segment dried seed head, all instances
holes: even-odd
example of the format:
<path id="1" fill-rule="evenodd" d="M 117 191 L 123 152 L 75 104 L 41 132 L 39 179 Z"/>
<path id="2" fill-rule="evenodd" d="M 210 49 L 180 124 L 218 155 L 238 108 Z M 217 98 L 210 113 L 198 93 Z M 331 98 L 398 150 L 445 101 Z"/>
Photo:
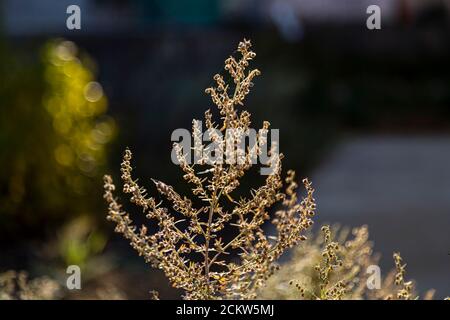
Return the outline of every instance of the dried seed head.
<path id="1" fill-rule="evenodd" d="M 311 184 L 307 179 L 302 180 L 307 193 L 300 203 L 297 198 L 298 188 L 294 172 L 289 170 L 285 180 L 287 185 L 284 192 L 281 166 L 282 154 L 277 154 L 274 143 L 269 152 L 274 164 L 274 174 L 267 176 L 264 184 L 251 192 L 248 198 L 234 200 L 233 193 L 240 185 L 240 180 L 253 165 L 252 158 L 262 152 L 262 146 L 267 143 L 266 133 L 271 123 L 265 121 L 258 135 L 260 144 L 237 155 L 244 161 L 232 163 L 208 163 L 201 158 L 204 150 L 209 148 L 202 144 L 199 122 L 194 119 L 192 128 L 194 139 L 194 151 L 201 164 L 210 167 L 202 171 L 187 162 L 185 151 L 179 144 L 174 144 L 174 150 L 185 180 L 192 185 L 192 193 L 205 205 L 196 209 L 192 201 L 176 192 L 174 188 L 158 180 L 152 179 L 156 189 L 173 210 L 183 215 L 183 219 L 177 220 L 167 209 L 160 206 L 153 197 L 147 197 L 147 191 L 132 178 L 131 151 L 126 148 L 121 167 L 121 176 L 123 183 L 123 192 L 131 195 L 131 202 L 141 208 L 148 218 L 157 222 L 158 230 L 149 236 L 146 226 L 137 231 L 130 217 L 113 196 L 115 188 L 111 176 L 104 176 L 104 197 L 109 205 L 107 218 L 116 223 L 116 230 L 129 240 L 133 248 L 150 263 L 164 272 L 173 286 L 185 290 L 185 299 L 201 299 L 222 298 L 247 299 L 255 297 L 256 292 L 279 267 L 275 262 L 286 250 L 305 240 L 305 231 L 311 226 L 316 207 Z M 220 115 L 220 120 L 216 126 L 210 109 L 205 112 L 205 124 L 208 129 L 235 129 L 228 139 L 222 139 L 214 130 L 210 130 L 211 140 L 224 145 L 238 142 L 251 126 L 251 116 L 248 111 L 239 109 L 253 84 L 253 79 L 261 73 L 257 70 L 246 70 L 256 55 L 251 49 L 251 41 L 245 40 L 238 44 L 239 58 L 229 57 L 225 62 L 225 69 L 232 78 L 234 85 L 226 84 L 223 76 L 218 74 L 213 77 L 216 86 L 205 90 L 216 106 Z M 279 202 L 282 206 L 276 213 L 273 221 L 277 234 L 268 237 L 261 226 L 270 218 L 269 209 Z M 232 230 L 237 235 L 226 243 L 218 234 L 225 229 Z M 241 260 L 238 264 L 227 262 L 226 257 L 236 253 Z M 235 206 L 228 211 L 229 206 Z"/>

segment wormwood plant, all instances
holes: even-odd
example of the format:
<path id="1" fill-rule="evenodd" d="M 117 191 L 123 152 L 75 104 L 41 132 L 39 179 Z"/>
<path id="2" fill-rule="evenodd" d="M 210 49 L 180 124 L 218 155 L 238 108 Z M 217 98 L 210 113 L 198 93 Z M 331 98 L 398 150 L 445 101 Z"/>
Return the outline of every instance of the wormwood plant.
<path id="1" fill-rule="evenodd" d="M 260 289 L 258 297 L 264 299 L 308 299 L 323 300 L 366 299 L 409 300 L 420 298 L 415 291 L 413 281 L 405 281 L 406 267 L 399 253 L 394 253 L 395 269 L 388 273 L 384 279 L 380 279 L 380 287 L 369 289 L 368 282 L 372 282 L 371 278 L 370 266 L 378 265 L 378 255 L 373 253 L 373 243 L 368 240 L 369 236 L 367 225 L 352 230 L 352 237 L 348 236 L 350 232 L 346 228 L 333 232 L 330 227 L 325 225 L 321 229 L 321 236 L 311 237 L 293 250 L 292 258 L 281 266 L 280 270 L 267 281 L 267 285 Z M 423 299 L 432 299 L 435 290 L 429 290 L 424 294 Z"/>
<path id="2" fill-rule="evenodd" d="M 297 186 L 294 171 L 288 171 L 283 183 L 281 164 L 283 155 L 276 153 L 273 144 L 269 151 L 274 173 L 267 176 L 264 185 L 252 190 L 249 196 L 234 200 L 233 193 L 240 184 L 240 180 L 252 166 L 254 157 L 261 154 L 268 143 L 265 135 L 270 125 L 266 120 L 258 134 L 259 143 L 239 155 L 243 161 L 227 162 L 201 159 L 197 165 L 190 165 L 186 155 L 190 150 L 184 150 L 180 144 L 174 144 L 179 165 L 184 173 L 183 178 L 191 185 L 193 193 L 203 205 L 196 208 L 192 200 L 176 192 L 173 187 L 152 178 L 157 190 L 171 205 L 171 209 L 164 207 L 153 198 L 148 196 L 145 188 L 140 186 L 132 176 L 131 151 L 126 149 L 121 167 L 123 192 L 131 196 L 131 202 L 141 208 L 148 219 L 156 222 L 157 230 L 152 234 L 145 225 L 139 228 L 134 225 L 128 213 L 124 211 L 113 194 L 116 188 L 109 174 L 104 177 L 104 197 L 109 205 L 108 219 L 116 223 L 115 231 L 123 234 L 130 242 L 132 246 L 151 265 L 164 271 L 172 285 L 185 291 L 184 299 L 207 299 L 224 298 L 247 299 L 255 297 L 257 289 L 262 286 L 277 267 L 276 260 L 288 249 L 306 239 L 305 231 L 311 226 L 316 207 L 311 184 L 307 179 L 302 180 L 307 194 L 299 203 L 297 196 Z M 210 95 L 220 114 L 219 123 L 214 122 L 211 110 L 205 111 L 205 123 L 210 133 L 210 140 L 229 152 L 228 144 L 235 145 L 250 127 L 250 112 L 241 109 L 245 98 L 250 91 L 254 77 L 261 73 L 257 70 L 246 70 L 256 54 L 250 50 L 251 42 L 245 40 L 238 45 L 239 59 L 231 56 L 225 61 L 225 68 L 232 81 L 232 85 L 227 84 L 223 76 L 218 74 L 214 76 L 216 86 L 205 90 Z M 266 235 L 261 226 L 269 219 L 269 208 L 280 205 L 272 221 L 276 231 L 273 236 Z M 216 133 L 235 128 L 233 136 L 224 140 Z M 200 143 L 193 148 L 198 154 L 211 148 Z M 199 137 L 197 121 L 193 120 L 193 137 Z M 231 239 L 225 240 L 226 231 L 234 235 Z M 234 260 L 227 258 L 236 254 L 239 259 Z"/>

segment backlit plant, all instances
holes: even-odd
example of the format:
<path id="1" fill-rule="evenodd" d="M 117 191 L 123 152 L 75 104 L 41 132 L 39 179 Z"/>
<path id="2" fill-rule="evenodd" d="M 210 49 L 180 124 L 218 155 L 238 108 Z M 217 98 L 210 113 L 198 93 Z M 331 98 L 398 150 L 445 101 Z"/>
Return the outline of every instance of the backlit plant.
<path id="1" fill-rule="evenodd" d="M 322 235 L 315 237 L 310 237 L 295 248 L 289 261 L 283 264 L 274 276 L 269 279 L 266 286 L 259 291 L 258 298 L 263 299 L 293 299 L 336 300 L 353 299 L 411 300 L 420 298 L 415 290 L 413 281 L 405 281 L 406 266 L 398 253 L 394 253 L 395 269 L 391 271 L 382 279 L 381 274 L 377 275 L 371 272 L 373 267 L 377 267 L 379 255 L 373 253 L 373 243 L 368 240 L 369 235 L 367 226 L 354 228 L 351 233 L 353 237 L 349 237 L 349 231 L 346 227 L 333 232 L 329 226 L 322 226 Z M 424 294 L 423 299 L 433 299 L 434 290 L 429 290 Z M 374 287 L 373 275 L 379 276 L 379 287 Z"/>
<path id="2" fill-rule="evenodd" d="M 131 202 L 141 208 L 147 218 L 157 223 L 157 232 L 151 233 L 145 225 L 138 229 L 113 195 L 115 188 L 111 176 L 104 176 L 105 198 L 109 205 L 108 219 L 116 223 L 116 230 L 131 242 L 132 247 L 153 266 L 163 270 L 173 286 L 184 290 L 186 299 L 202 299 L 225 298 L 247 299 L 255 297 L 257 289 L 262 286 L 277 267 L 276 260 L 288 249 L 306 239 L 304 232 L 311 226 L 316 207 L 311 184 L 307 179 L 302 180 L 307 192 L 305 198 L 299 202 L 297 198 L 297 187 L 294 171 L 288 171 L 285 180 L 286 185 L 284 191 L 281 164 L 283 155 L 275 152 L 272 145 L 269 152 L 273 165 L 273 174 L 266 176 L 264 185 L 251 191 L 249 196 L 234 200 L 233 193 L 240 184 L 240 180 L 253 165 L 252 159 L 263 152 L 263 148 L 268 143 L 263 136 L 270 126 L 269 122 L 264 122 L 258 134 L 259 144 L 247 149 L 242 157 L 244 161 L 232 163 L 216 161 L 191 166 L 185 155 L 191 150 L 184 150 L 180 144 L 174 145 L 179 165 L 184 173 L 183 177 L 192 187 L 193 193 L 203 205 L 196 207 L 192 200 L 179 194 L 174 188 L 158 180 L 152 180 L 158 191 L 171 205 L 171 209 L 165 208 L 152 197 L 148 197 L 146 189 L 138 184 L 136 179 L 132 177 L 131 150 L 126 150 L 121 167 L 123 192 L 131 196 Z M 206 90 L 220 113 L 219 123 L 214 122 L 211 110 L 205 111 L 205 123 L 210 132 L 223 132 L 228 129 L 236 129 L 234 138 L 222 140 L 218 134 L 210 134 L 210 140 L 220 145 L 236 143 L 250 127 L 250 112 L 241 109 L 245 98 L 250 91 L 254 77 L 261 73 L 257 70 L 247 70 L 249 63 L 255 56 L 249 41 L 245 40 L 238 45 L 239 59 L 231 56 L 225 61 L 225 68 L 234 84 L 228 86 L 222 75 L 214 75 L 216 86 Z M 277 204 L 281 204 L 273 220 L 276 232 L 273 236 L 267 236 L 262 227 L 269 218 L 269 210 Z M 193 123 L 193 136 L 198 135 L 196 119 Z M 225 232 L 231 232 L 235 236 L 225 241 Z M 209 147 L 196 145 L 195 152 Z M 238 262 L 227 257 L 235 255 L 239 257 Z"/>
<path id="3" fill-rule="evenodd" d="M 353 239 L 347 239 L 348 232 L 342 231 L 336 236 L 327 225 L 321 228 L 323 237 L 307 239 L 316 207 L 311 184 L 307 179 L 303 180 L 307 195 L 299 202 L 295 172 L 290 170 L 282 179 L 281 161 L 284 155 L 277 153 L 276 143 L 272 141 L 268 154 L 273 171 L 267 176 L 263 185 L 250 191 L 250 195 L 235 200 L 241 178 L 253 167 L 255 156 L 260 156 L 268 148 L 267 134 L 270 124 L 266 120 L 257 134 L 258 144 L 243 150 L 236 156 L 234 146 L 239 143 L 250 128 L 250 112 L 240 109 L 253 84 L 253 78 L 261 73 L 256 69 L 248 71 L 249 62 L 255 57 L 249 41 L 245 40 L 238 45 L 239 61 L 231 55 L 225 62 L 225 69 L 229 74 L 232 84 L 228 84 L 224 77 L 218 74 L 213 77 L 217 86 L 206 89 L 217 109 L 221 119 L 216 124 L 211 110 L 205 111 L 205 122 L 211 145 L 204 145 L 198 120 L 193 120 L 192 133 L 195 147 L 187 147 L 175 142 L 174 149 L 177 161 L 183 172 L 183 179 L 190 184 L 195 200 L 180 195 L 172 186 L 155 179 L 151 180 L 164 200 L 160 202 L 147 195 L 147 190 L 138 184 L 132 173 L 132 152 L 126 148 L 121 166 L 122 191 L 131 196 L 130 202 L 141 208 L 148 219 L 154 222 L 152 227 L 137 227 L 113 194 L 116 188 L 110 175 L 104 175 L 104 197 L 109 205 L 107 218 L 116 224 L 115 231 L 120 233 L 130 241 L 132 247 L 153 266 L 163 270 L 173 287 L 183 289 L 185 299 L 316 299 L 324 300 L 359 299 L 417 299 L 412 282 L 404 279 L 405 267 L 399 254 L 394 255 L 396 269 L 386 276 L 379 288 L 368 290 L 369 268 L 377 265 L 378 257 L 372 253 L 373 244 L 368 240 L 367 227 L 353 229 Z M 223 162 L 221 157 L 209 158 L 212 146 L 224 151 L 227 159 L 239 157 L 242 161 Z M 276 262 L 287 249 L 294 248 L 292 258 L 280 268 Z M 275 208 L 273 229 L 264 224 L 270 219 L 270 210 Z M 191 165 L 189 156 L 193 150 L 198 161 Z M 265 230 L 275 230 L 275 235 L 267 235 Z M 424 298 L 432 298 L 433 292 L 429 291 Z M 153 298 L 158 299 L 157 292 L 152 292 Z M 171 208 L 164 207 L 163 203 L 169 203 Z M 234 134 L 226 135 L 230 128 Z M 278 274 L 271 277 L 276 269 Z"/>

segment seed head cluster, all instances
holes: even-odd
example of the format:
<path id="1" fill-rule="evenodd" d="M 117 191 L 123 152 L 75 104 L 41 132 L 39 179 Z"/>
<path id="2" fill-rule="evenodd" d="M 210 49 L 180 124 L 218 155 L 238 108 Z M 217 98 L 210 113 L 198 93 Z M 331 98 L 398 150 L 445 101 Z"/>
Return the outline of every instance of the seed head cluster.
<path id="1" fill-rule="evenodd" d="M 220 118 L 217 124 L 210 109 L 205 112 L 205 122 L 212 142 L 223 147 L 229 157 L 239 157 L 245 160 L 230 163 L 214 162 L 201 162 L 191 165 L 186 158 L 188 151 L 175 142 L 174 148 L 185 181 L 190 184 L 194 196 L 198 198 L 196 202 L 180 194 L 171 186 L 154 179 L 153 183 L 164 201 L 160 203 L 148 196 L 145 188 L 139 185 L 132 175 L 132 153 L 127 148 L 121 166 L 122 191 L 131 197 L 130 202 L 141 208 L 148 219 L 157 223 L 156 232 L 148 232 L 151 228 L 135 226 L 129 215 L 114 196 L 115 186 L 110 176 L 104 176 L 104 197 L 109 205 L 108 218 L 116 224 L 115 231 L 120 233 L 130 241 L 132 247 L 151 265 L 162 270 L 173 286 L 184 290 L 184 299 L 247 299 L 255 297 L 257 291 L 266 281 L 277 267 L 276 260 L 288 249 L 306 239 L 305 231 L 311 226 L 316 207 L 313 187 L 307 179 L 302 180 L 307 193 L 302 201 L 297 200 L 297 185 L 294 171 L 288 171 L 286 178 L 282 178 L 281 160 L 284 156 L 274 151 L 276 146 L 272 145 L 268 151 L 275 171 L 266 177 L 263 185 L 250 191 L 248 195 L 235 200 L 233 192 L 240 186 L 240 180 L 253 165 L 251 160 L 262 152 L 262 147 L 267 147 L 268 142 L 265 135 L 271 123 L 264 121 L 258 135 L 260 143 L 236 155 L 234 148 L 226 148 L 241 139 L 251 125 L 250 112 L 240 109 L 253 84 L 253 79 L 261 73 L 255 69 L 248 71 L 249 64 L 255 57 L 250 41 L 244 40 L 238 46 L 239 60 L 231 55 L 225 62 L 225 68 L 231 80 L 227 83 L 223 76 L 218 74 L 213 77 L 216 85 L 206 90 L 218 110 Z M 208 154 L 208 147 L 202 144 L 197 120 L 193 120 L 194 151 L 200 155 Z M 262 225 L 270 219 L 269 210 L 276 205 L 277 210 L 272 221 L 275 235 L 267 236 Z M 227 129 L 235 129 L 232 136 L 224 139 L 217 132 L 223 132 Z M 164 208 L 163 203 L 171 205 Z M 231 238 L 224 235 L 233 234 Z M 203 205 L 197 206 L 197 201 Z"/>

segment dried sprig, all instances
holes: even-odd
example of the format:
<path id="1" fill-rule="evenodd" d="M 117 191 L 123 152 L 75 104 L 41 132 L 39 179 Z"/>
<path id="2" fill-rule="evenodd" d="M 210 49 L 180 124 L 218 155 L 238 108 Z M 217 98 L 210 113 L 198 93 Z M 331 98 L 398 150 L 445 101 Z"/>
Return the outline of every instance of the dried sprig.
<path id="1" fill-rule="evenodd" d="M 320 294 L 319 299 L 334 300 L 341 300 L 345 293 L 345 281 L 342 279 L 334 283 L 330 282 L 332 273 L 339 268 L 343 266 L 343 262 L 338 255 L 339 244 L 331 240 L 331 231 L 329 226 L 323 226 L 321 230 L 324 236 L 325 247 L 321 254 L 322 256 L 322 261 L 314 267 L 318 273 L 320 284 Z"/>
<path id="2" fill-rule="evenodd" d="M 291 280 L 289 285 L 294 285 L 299 290 L 301 297 L 305 298 L 306 294 L 310 298 L 320 300 L 339 300 L 343 299 L 347 292 L 347 286 L 346 279 L 342 277 L 335 281 L 335 276 L 340 270 L 343 267 L 344 263 L 339 254 L 340 247 L 338 242 L 333 241 L 332 234 L 329 226 L 325 225 L 321 229 L 323 236 L 323 249 L 320 253 L 320 260 L 314 267 L 315 273 L 315 277 L 318 281 L 318 288 L 310 285 L 307 287 L 299 282 Z"/>
<path id="3" fill-rule="evenodd" d="M 414 287 L 412 281 L 405 281 L 404 277 L 406 272 L 406 264 L 404 264 L 402 259 L 399 253 L 393 253 L 393 257 L 395 264 L 395 269 L 396 271 L 394 281 L 396 288 L 395 292 L 387 295 L 384 299 L 391 300 L 395 299 L 402 300 L 411 300 L 418 299 L 418 296 L 414 294 Z"/>
<path id="4" fill-rule="evenodd" d="M 367 297 L 366 283 L 368 276 L 366 272 L 368 266 L 376 264 L 378 259 L 372 250 L 373 244 L 369 240 L 368 227 L 364 226 L 351 230 L 352 238 L 348 237 L 351 231 L 347 228 L 332 228 L 324 226 L 320 235 L 313 237 L 302 243 L 294 249 L 290 258 L 268 282 L 266 287 L 260 290 L 258 297 L 264 299 L 361 299 Z"/>
<path id="5" fill-rule="evenodd" d="M 246 299 L 255 297 L 256 290 L 261 287 L 276 268 L 276 261 L 286 250 L 306 239 L 304 232 L 311 226 L 316 207 L 311 184 L 307 179 L 302 180 L 308 194 L 299 204 L 297 197 L 297 185 L 294 171 L 287 171 L 286 190 L 282 191 L 283 185 L 281 163 L 283 155 L 276 152 L 277 145 L 273 142 L 269 151 L 273 172 L 266 177 L 264 185 L 251 191 L 251 196 L 234 200 L 232 194 L 240 184 L 240 180 L 254 164 L 254 157 L 260 155 L 267 146 L 267 134 L 270 124 L 266 121 L 258 132 L 258 145 L 236 152 L 232 147 L 245 135 L 251 124 L 249 111 L 238 109 L 251 89 L 253 78 L 261 73 L 256 69 L 247 71 L 250 62 L 255 56 L 250 41 L 245 40 L 238 45 L 239 59 L 230 56 L 225 62 L 225 68 L 232 80 L 232 85 L 227 84 L 222 75 L 214 75 L 216 86 L 206 89 L 221 116 L 219 123 L 215 123 L 210 109 L 205 112 L 205 124 L 210 133 L 211 141 L 223 147 L 226 158 L 237 160 L 225 162 L 203 158 L 211 147 L 202 144 L 197 120 L 193 120 L 194 154 L 199 158 L 196 165 L 189 164 L 187 153 L 180 144 L 175 144 L 174 149 L 185 180 L 192 185 L 193 194 L 199 198 L 204 205 L 196 209 L 194 202 L 176 192 L 173 187 L 157 180 L 152 180 L 157 190 L 172 207 L 171 211 L 147 195 L 147 191 L 132 177 L 131 151 L 126 149 L 121 168 L 124 193 L 130 194 L 132 203 L 140 207 L 146 216 L 157 223 L 158 231 L 149 235 L 147 227 L 137 228 L 114 196 L 115 186 L 110 176 L 104 176 L 105 198 L 109 205 L 108 219 L 116 223 L 116 230 L 129 240 L 133 248 L 153 266 L 163 270 L 173 286 L 185 290 L 185 299 L 203 299 L 226 298 Z M 276 235 L 268 237 L 261 226 L 270 218 L 269 209 L 278 203 L 282 205 L 272 221 L 276 228 Z M 224 229 L 235 233 L 231 240 L 225 241 L 222 236 Z M 239 256 L 239 262 L 232 262 L 227 258 L 233 254 Z M 221 133 L 233 128 L 232 134 L 223 139 Z"/>
<path id="6" fill-rule="evenodd" d="M 337 232 L 331 232 L 330 226 L 322 226 L 322 237 L 310 238 L 295 248 L 290 260 L 281 266 L 280 270 L 267 282 L 267 286 L 259 291 L 258 298 L 265 299 L 312 299 L 323 300 L 360 299 L 409 300 L 420 299 L 415 291 L 413 281 L 405 281 L 406 266 L 399 253 L 394 253 L 395 269 L 388 273 L 384 279 L 379 279 L 380 287 L 369 287 L 370 278 L 375 275 L 370 271 L 372 267 L 378 265 L 379 255 L 373 253 L 373 243 L 368 240 L 369 236 L 367 225 L 352 230 L 353 238 L 348 240 L 348 229 L 344 228 Z M 422 299 L 427 300 L 433 299 L 435 290 L 431 289 L 425 292 Z"/>

